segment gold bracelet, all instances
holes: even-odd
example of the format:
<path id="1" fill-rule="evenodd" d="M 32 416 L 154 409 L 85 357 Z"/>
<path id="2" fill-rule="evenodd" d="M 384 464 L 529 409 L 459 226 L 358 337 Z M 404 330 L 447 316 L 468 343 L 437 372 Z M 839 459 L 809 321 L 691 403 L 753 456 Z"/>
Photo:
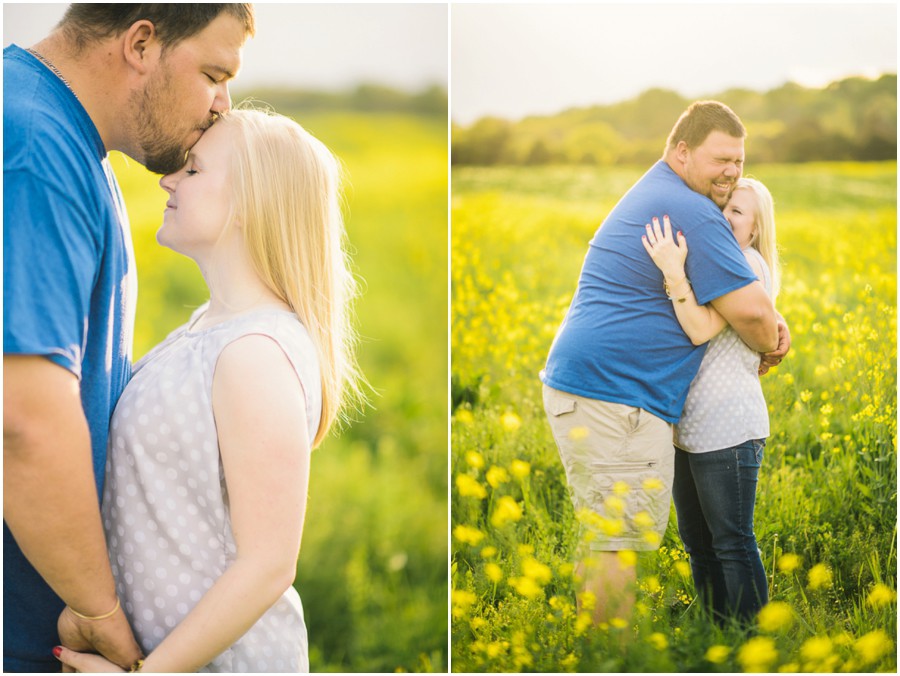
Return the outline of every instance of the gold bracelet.
<path id="1" fill-rule="evenodd" d="M 667 280 L 664 277 L 664 288 L 667 298 L 675 302 L 684 303 L 692 291 L 692 285 L 689 279 L 685 276 L 670 286 Z M 674 286 L 678 285 L 683 281 L 687 281 L 688 287 L 688 291 L 684 296 L 677 298 L 673 298 L 671 291 Z"/>
<path id="2" fill-rule="evenodd" d="M 76 616 L 87 621 L 96 621 L 106 619 L 114 615 L 120 609 L 120 601 L 117 596 L 116 606 L 112 610 L 105 614 L 97 616 L 89 616 L 81 614 L 69 606 L 67 606 L 68 610 Z"/>
<path id="3" fill-rule="evenodd" d="M 139 659 L 133 664 L 132 664 L 129 670 L 129 673 L 136 673 L 141 672 L 144 663 L 144 659 Z"/>

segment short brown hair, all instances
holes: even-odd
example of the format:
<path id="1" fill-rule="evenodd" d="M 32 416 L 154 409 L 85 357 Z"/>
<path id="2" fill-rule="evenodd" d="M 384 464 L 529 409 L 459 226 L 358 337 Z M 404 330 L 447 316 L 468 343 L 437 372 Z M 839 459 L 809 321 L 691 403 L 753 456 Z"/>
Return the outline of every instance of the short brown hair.
<path id="1" fill-rule="evenodd" d="M 733 137 L 742 139 L 746 137 L 746 130 L 739 118 L 728 106 L 716 101 L 697 101 L 690 105 L 677 121 L 668 138 L 665 152 L 673 151 L 680 141 L 684 141 L 689 149 L 693 149 L 701 145 L 712 131 L 721 131 Z"/>
<path id="2" fill-rule="evenodd" d="M 81 50 L 90 43 L 121 34 L 137 21 L 147 20 L 153 23 L 164 50 L 200 32 L 224 11 L 242 23 L 246 35 L 253 36 L 255 32 L 255 20 L 252 3 L 230 3 L 208 4 L 193 3 L 137 4 L 113 3 L 72 3 L 68 8 L 59 25 L 75 43 L 77 49 Z"/>

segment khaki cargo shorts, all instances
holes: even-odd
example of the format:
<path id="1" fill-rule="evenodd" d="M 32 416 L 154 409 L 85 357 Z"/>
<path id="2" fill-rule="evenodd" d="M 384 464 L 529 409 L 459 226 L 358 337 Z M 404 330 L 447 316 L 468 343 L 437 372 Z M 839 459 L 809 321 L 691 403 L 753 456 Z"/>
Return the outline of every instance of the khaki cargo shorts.
<path id="1" fill-rule="evenodd" d="M 544 405 L 566 474 L 576 514 L 587 530 L 586 538 L 592 551 L 654 550 L 658 548 L 668 524 L 674 468 L 673 425 L 644 410 L 631 406 L 591 399 L 560 391 L 545 385 L 543 389 Z"/>

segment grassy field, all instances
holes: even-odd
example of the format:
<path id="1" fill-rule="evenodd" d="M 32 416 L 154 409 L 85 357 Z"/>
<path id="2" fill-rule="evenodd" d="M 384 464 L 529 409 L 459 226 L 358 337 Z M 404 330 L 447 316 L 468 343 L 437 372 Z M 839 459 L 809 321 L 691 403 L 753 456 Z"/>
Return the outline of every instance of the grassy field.
<path id="1" fill-rule="evenodd" d="M 640 589 L 636 616 L 596 627 L 576 611 L 572 561 L 583 537 L 567 495 L 564 475 L 542 408 L 538 374 L 573 293 L 587 243 L 606 214 L 645 168 L 458 169 L 452 175 L 451 303 L 452 339 L 452 670 L 463 672 L 500 671 L 757 671 L 896 672 L 896 163 L 753 166 L 749 173 L 767 184 L 774 196 L 785 280 L 777 305 L 792 330 L 793 348 L 787 359 L 763 379 L 772 430 L 759 480 L 756 529 L 769 579 L 771 600 L 748 635 L 735 627 L 713 629 L 702 618 L 672 515 L 661 549 L 637 557 Z"/>
<path id="2" fill-rule="evenodd" d="M 356 271 L 363 281 L 364 294 L 358 303 L 362 366 L 376 392 L 371 409 L 339 437 L 328 440 L 314 453 L 308 513 L 296 584 L 304 603 L 310 638 L 311 668 L 316 671 L 446 671 L 447 659 L 447 196 L 446 122 L 441 119 L 385 114 L 335 113 L 293 116 L 341 158 L 347 172 L 347 224 Z M 166 199 L 157 178 L 120 156 L 114 162 L 129 210 L 139 271 L 139 290 L 135 350 L 138 358 L 188 318 L 191 311 L 209 297 L 194 263 L 157 245 L 155 239 Z"/>

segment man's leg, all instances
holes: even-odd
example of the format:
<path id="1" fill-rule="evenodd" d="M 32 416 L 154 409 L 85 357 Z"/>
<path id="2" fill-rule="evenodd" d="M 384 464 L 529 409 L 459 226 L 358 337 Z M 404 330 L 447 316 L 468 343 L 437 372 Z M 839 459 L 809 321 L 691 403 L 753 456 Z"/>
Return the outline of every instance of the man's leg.
<path id="1" fill-rule="evenodd" d="M 581 591 L 592 593 L 594 601 L 591 612 L 594 624 L 607 623 L 615 617 L 630 622 L 635 603 L 636 573 L 636 566 L 623 562 L 618 552 L 604 551 L 591 552 L 590 561 L 581 560 L 576 567 L 576 577 L 582 581 Z M 582 595 L 578 594 L 577 603 L 579 614 L 583 608 Z"/>

